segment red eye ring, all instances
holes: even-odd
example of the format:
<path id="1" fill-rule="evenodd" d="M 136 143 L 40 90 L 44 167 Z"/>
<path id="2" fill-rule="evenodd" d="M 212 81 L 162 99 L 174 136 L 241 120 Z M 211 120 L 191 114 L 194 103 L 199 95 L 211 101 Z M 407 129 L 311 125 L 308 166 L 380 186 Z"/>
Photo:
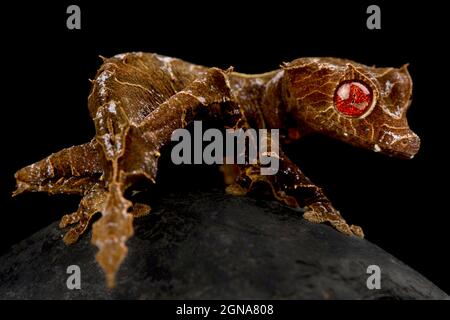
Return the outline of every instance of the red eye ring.
<path id="1" fill-rule="evenodd" d="M 334 95 L 334 104 L 337 110 L 341 113 L 348 117 L 360 117 L 368 111 L 372 105 L 373 101 L 373 93 L 371 88 L 363 82 L 358 80 L 342 81 L 337 88 Z"/>

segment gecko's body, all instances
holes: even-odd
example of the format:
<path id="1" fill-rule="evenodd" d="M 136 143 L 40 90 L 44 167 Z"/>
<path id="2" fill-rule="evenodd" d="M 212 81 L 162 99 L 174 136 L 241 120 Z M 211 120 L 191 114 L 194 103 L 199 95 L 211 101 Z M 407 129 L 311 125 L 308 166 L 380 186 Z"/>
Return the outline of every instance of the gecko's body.
<path id="1" fill-rule="evenodd" d="M 412 82 L 405 66 L 399 69 L 369 67 L 347 60 L 331 58 L 304 58 L 285 64 L 279 70 L 257 75 L 249 75 L 191 64 L 181 60 L 153 54 L 129 53 L 106 59 L 98 72 L 88 99 L 90 114 L 95 123 L 96 136 L 91 142 L 65 149 L 16 172 L 17 188 L 15 195 L 27 191 L 42 191 L 50 193 L 75 193 L 83 196 L 78 211 L 62 218 L 61 227 L 75 224 L 64 237 L 65 243 L 74 243 L 86 229 L 93 215 L 100 211 L 103 217 L 93 225 L 93 242 L 99 249 L 97 259 L 105 271 L 109 284 L 113 285 L 116 272 L 127 253 L 125 242 L 133 234 L 132 217 L 148 213 L 150 209 L 146 204 L 133 204 L 122 195 L 138 180 L 155 181 L 160 148 L 169 142 L 173 131 L 186 126 L 195 119 L 221 118 L 226 127 L 245 128 L 275 128 L 281 131 L 281 145 L 309 133 L 321 133 L 360 147 L 407 158 L 413 157 L 418 150 L 420 140 L 408 127 L 406 116 L 412 90 Z M 270 176 L 261 175 L 257 164 L 225 166 L 225 179 L 228 185 L 227 192 L 243 196 L 259 184 L 267 185 L 276 199 L 291 206 L 305 208 L 304 218 L 314 222 L 328 222 L 341 232 L 363 236 L 361 228 L 348 225 L 320 189 L 316 186 L 280 150 L 280 167 L 277 174 Z"/>

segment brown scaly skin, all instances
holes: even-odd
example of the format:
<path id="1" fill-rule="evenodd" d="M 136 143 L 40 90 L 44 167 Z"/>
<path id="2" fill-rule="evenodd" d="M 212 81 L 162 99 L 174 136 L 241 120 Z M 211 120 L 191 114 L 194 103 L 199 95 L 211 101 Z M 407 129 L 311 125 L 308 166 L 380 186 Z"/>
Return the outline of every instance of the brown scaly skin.
<path id="1" fill-rule="evenodd" d="M 420 140 L 408 127 L 406 113 L 411 98 L 412 82 L 405 66 L 399 69 L 369 67 L 347 60 L 331 58 L 302 58 L 283 65 L 281 69 L 258 75 L 248 75 L 190 64 L 181 60 L 145 53 L 128 53 L 106 59 L 96 75 L 88 101 L 90 114 L 95 123 L 96 136 L 90 143 L 65 149 L 16 172 L 17 189 L 14 193 L 42 191 L 52 194 L 61 193 L 79 194 L 83 197 L 77 212 L 63 216 L 60 225 L 61 229 L 73 225 L 63 239 L 68 244 L 74 243 L 86 229 L 93 215 L 100 211 L 103 217 L 93 224 L 92 242 L 100 249 L 95 257 L 106 273 L 108 285 L 113 286 L 116 272 L 127 253 L 126 240 L 133 235 L 132 217 L 148 214 L 151 208 L 143 204 L 133 204 L 122 195 L 139 179 L 155 182 L 160 148 L 169 142 L 173 130 L 187 126 L 193 120 L 210 116 L 223 119 L 224 126 L 239 128 L 281 128 L 281 143 L 287 143 L 309 133 L 321 133 L 357 146 L 405 158 L 413 157 L 419 148 Z M 261 176 L 257 165 L 223 166 L 228 193 L 242 196 L 261 184 L 268 186 L 277 200 L 293 207 L 305 207 L 305 219 L 316 223 L 327 222 L 343 233 L 363 237 L 362 228 L 353 225 L 349 226 L 320 189 L 316 186 L 280 150 L 280 169 L 274 176 Z M 375 101 L 371 109 L 360 118 L 350 118 L 336 111 L 333 100 L 336 89 L 344 80 L 360 80 L 371 88 Z"/>

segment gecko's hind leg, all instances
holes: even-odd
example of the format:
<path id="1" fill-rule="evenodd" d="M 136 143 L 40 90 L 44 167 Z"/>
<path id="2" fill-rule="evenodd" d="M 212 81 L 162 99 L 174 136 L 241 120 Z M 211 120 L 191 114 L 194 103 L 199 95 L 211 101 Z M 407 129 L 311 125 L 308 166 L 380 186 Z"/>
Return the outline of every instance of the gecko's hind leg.
<path id="1" fill-rule="evenodd" d="M 293 162 L 280 151 L 280 160 L 278 172 L 274 175 L 261 175 L 258 165 L 245 165 L 225 166 L 225 183 L 231 184 L 226 189 L 227 193 L 234 195 L 245 195 L 251 191 L 256 190 L 262 185 L 269 186 L 270 191 L 277 200 L 291 207 L 303 207 L 305 210 L 303 217 L 310 222 L 319 223 L 329 223 L 337 230 L 348 235 L 353 235 L 363 238 L 364 234 L 360 226 L 352 225 L 349 226 L 338 210 L 336 210 L 321 189 L 311 182 Z"/>

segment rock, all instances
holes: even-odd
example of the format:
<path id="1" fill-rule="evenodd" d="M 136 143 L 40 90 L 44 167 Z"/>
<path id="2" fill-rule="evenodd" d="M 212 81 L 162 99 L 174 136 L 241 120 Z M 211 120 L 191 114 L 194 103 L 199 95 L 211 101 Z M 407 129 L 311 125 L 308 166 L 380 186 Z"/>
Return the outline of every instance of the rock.
<path id="1" fill-rule="evenodd" d="M 56 222 L 13 247 L 11 251 L 0 258 L 0 299 L 107 299 L 112 298 L 133 299 L 376 299 L 448 299 L 447 295 L 424 277 L 378 247 L 365 240 L 343 235 L 328 226 L 312 224 L 301 218 L 301 212 L 285 207 L 274 202 L 227 196 L 221 191 L 164 195 L 158 202 L 149 216 L 135 220 L 135 236 L 128 241 L 129 253 L 118 274 L 116 289 L 106 289 L 104 276 L 94 258 L 97 249 L 90 243 L 90 233 L 82 237 L 77 244 L 67 247 L 61 240 L 63 232 L 59 230 Z M 81 270 L 81 290 L 69 290 L 66 285 L 67 277 L 67 266 L 77 264 Z M 366 283 L 368 276 L 367 267 L 374 264 L 381 268 L 381 290 L 368 290 Z"/>

